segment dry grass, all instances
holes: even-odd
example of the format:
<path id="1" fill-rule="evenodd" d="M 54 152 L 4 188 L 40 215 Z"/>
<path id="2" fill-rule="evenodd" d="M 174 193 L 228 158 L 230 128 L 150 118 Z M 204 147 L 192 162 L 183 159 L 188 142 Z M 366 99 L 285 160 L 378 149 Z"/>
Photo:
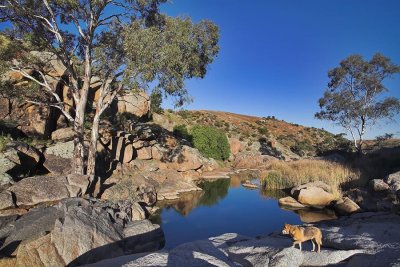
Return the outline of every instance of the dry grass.
<path id="1" fill-rule="evenodd" d="M 309 182 L 317 181 L 321 181 L 331 186 L 333 190 L 333 194 L 337 197 L 341 197 L 341 186 L 349 182 L 359 179 L 360 173 L 340 164 L 322 160 L 309 160 L 305 159 L 303 160 L 295 161 L 291 162 L 275 161 L 271 163 L 269 169 L 262 182 L 266 189 L 281 189 L 288 188 Z"/>

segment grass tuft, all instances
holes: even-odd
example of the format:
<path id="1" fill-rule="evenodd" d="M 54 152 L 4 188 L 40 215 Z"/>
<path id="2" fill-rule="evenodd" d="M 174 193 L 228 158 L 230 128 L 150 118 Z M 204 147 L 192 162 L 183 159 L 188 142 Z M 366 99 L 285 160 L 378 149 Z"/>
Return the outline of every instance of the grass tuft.
<path id="1" fill-rule="evenodd" d="M 321 181 L 331 186 L 334 194 L 337 198 L 341 196 L 341 187 L 347 183 L 359 179 L 360 175 L 358 171 L 355 171 L 341 164 L 322 160 L 311 160 L 306 159 L 292 162 L 275 161 L 271 162 L 267 173 L 262 180 L 263 187 L 269 190 L 290 188 L 308 182 Z"/>

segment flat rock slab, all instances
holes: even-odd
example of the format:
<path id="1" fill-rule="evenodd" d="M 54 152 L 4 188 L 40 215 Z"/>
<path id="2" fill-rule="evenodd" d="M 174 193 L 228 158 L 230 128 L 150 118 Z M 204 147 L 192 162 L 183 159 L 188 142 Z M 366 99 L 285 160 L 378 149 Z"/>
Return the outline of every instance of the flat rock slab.
<path id="1" fill-rule="evenodd" d="M 10 195 L 12 195 L 12 201 L 15 206 L 20 207 L 30 207 L 40 203 L 57 201 L 66 198 L 80 196 L 85 193 L 89 180 L 87 176 L 79 175 L 71 175 L 67 176 L 37 176 L 26 178 L 15 184 L 0 194 L 0 199 L 8 202 L 2 201 L 0 209 L 3 209 L 12 207 L 10 200 Z"/>
<path id="2" fill-rule="evenodd" d="M 183 244 L 171 250 L 166 250 L 145 254 L 135 254 L 99 262 L 87 266 L 95 267 L 120 266 L 286 266 L 329 266 L 334 265 L 363 266 L 400 266 L 400 234 L 398 230 L 400 226 L 400 216 L 388 213 L 359 213 L 330 222 L 317 225 L 323 232 L 323 245 L 320 253 L 311 252 L 311 242 L 303 242 L 303 251 L 291 247 L 292 241 L 289 237 L 273 234 L 258 238 L 244 237 L 233 233 L 198 241 Z"/>

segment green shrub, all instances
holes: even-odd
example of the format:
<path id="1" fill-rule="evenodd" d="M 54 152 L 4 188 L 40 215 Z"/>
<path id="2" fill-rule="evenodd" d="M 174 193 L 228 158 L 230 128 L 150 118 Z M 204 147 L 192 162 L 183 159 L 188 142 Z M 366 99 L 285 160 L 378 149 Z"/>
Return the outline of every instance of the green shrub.
<path id="1" fill-rule="evenodd" d="M 0 135 L 0 152 L 4 150 L 8 142 L 8 139 L 5 137 Z"/>
<path id="2" fill-rule="evenodd" d="M 267 135 L 268 133 L 268 131 L 266 127 L 260 127 L 259 126 L 258 131 L 261 135 Z"/>
<path id="3" fill-rule="evenodd" d="M 184 139 L 192 143 L 192 137 L 189 133 L 187 129 L 186 125 L 176 125 L 175 127 L 174 125 L 173 132 L 174 136 L 178 137 L 179 138 Z"/>
<path id="4" fill-rule="evenodd" d="M 223 132 L 215 128 L 206 126 L 196 125 L 192 130 L 192 140 L 193 146 L 199 150 L 204 156 L 218 160 L 225 160 L 229 158 L 230 153 L 230 149 L 227 137 Z"/>

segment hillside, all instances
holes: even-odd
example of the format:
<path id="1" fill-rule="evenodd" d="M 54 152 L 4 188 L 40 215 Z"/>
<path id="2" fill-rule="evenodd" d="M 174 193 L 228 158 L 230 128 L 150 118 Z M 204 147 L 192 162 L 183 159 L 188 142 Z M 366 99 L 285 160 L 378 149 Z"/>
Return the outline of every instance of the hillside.
<path id="1" fill-rule="evenodd" d="M 311 157 L 325 154 L 336 151 L 344 151 L 349 149 L 349 141 L 341 135 L 335 135 L 324 130 L 290 123 L 271 117 L 259 117 L 219 111 L 200 110 L 196 111 L 182 111 L 174 112 L 167 110 L 161 115 L 155 114 L 153 118 L 155 122 L 170 130 L 177 125 L 186 125 L 189 129 L 196 124 L 213 126 L 225 132 L 230 140 L 239 140 L 242 146 L 244 151 L 251 151 L 258 148 L 258 150 L 267 150 L 263 154 L 275 156 L 280 156 L 284 159 L 295 159 L 301 157 Z"/>

